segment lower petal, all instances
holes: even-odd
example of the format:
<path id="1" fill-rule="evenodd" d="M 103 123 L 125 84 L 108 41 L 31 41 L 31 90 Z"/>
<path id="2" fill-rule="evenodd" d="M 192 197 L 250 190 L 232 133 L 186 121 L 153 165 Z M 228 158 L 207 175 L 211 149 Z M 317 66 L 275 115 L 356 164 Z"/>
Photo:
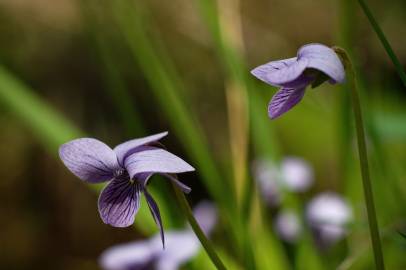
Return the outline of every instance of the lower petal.
<path id="1" fill-rule="evenodd" d="M 271 119 L 274 119 L 280 116 L 288 111 L 298 103 L 303 98 L 305 91 L 305 87 L 301 88 L 281 88 L 273 97 L 268 107 L 268 114 Z"/>
<path id="2" fill-rule="evenodd" d="M 136 183 L 132 183 L 127 179 L 114 179 L 107 185 L 101 193 L 98 201 L 99 213 L 104 223 L 109 224 L 115 227 L 128 227 L 134 223 L 135 216 L 138 211 L 140 204 L 140 196 L 141 186 Z"/>

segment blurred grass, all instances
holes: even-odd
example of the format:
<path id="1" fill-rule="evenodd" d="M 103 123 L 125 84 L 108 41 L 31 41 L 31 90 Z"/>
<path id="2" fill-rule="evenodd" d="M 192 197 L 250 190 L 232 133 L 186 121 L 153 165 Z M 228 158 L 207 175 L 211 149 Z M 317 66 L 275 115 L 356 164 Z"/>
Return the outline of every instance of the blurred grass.
<path id="1" fill-rule="evenodd" d="M 229 205 L 232 201 L 231 194 L 225 196 L 224 191 L 229 189 L 227 186 L 227 181 L 222 178 L 212 158 L 204 135 L 194 114 L 190 112 L 190 107 L 187 107 L 184 95 L 178 93 L 185 93 L 184 88 L 174 69 L 166 55 L 155 45 L 160 42 L 152 43 L 145 30 L 148 29 L 143 21 L 145 18 L 145 9 L 141 10 L 142 3 L 136 7 L 127 1 L 119 3 L 114 3 L 111 7 L 116 15 L 116 19 L 125 39 L 128 44 L 135 59 L 140 66 L 149 82 L 159 106 L 168 120 L 186 151 L 196 161 L 210 192 L 219 203 L 224 203 Z"/>
<path id="2" fill-rule="evenodd" d="M 55 155 L 58 150 L 60 145 L 68 141 L 78 137 L 83 137 L 83 133 L 72 124 L 59 114 L 58 114 L 39 97 L 34 94 L 32 90 L 27 87 L 24 83 L 17 78 L 4 67 L 0 66 L 0 101 L 7 107 L 34 132 L 51 153 Z"/>

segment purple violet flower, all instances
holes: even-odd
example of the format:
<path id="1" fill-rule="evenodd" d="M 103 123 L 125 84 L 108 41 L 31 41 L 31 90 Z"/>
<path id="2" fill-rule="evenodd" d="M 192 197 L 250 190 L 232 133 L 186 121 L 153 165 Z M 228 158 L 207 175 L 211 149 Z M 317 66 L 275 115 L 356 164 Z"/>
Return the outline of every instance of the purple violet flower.
<path id="1" fill-rule="evenodd" d="M 170 231 L 166 233 L 167 246 L 164 250 L 161 248 L 159 234 L 149 239 L 132 242 L 111 247 L 104 251 L 100 257 L 99 261 L 102 268 L 108 270 L 145 270 L 149 269 L 166 270 L 175 270 L 195 256 L 201 248 L 201 244 L 190 227 L 182 230 Z M 210 234 L 216 223 L 217 217 L 217 211 L 213 204 L 208 202 L 202 202 L 197 205 L 194 210 L 194 214 L 197 221 L 206 235 Z"/>
<path id="2" fill-rule="evenodd" d="M 269 84 L 281 88 L 273 97 L 268 107 L 268 114 L 271 119 L 275 119 L 288 111 L 298 103 L 304 96 L 306 87 L 310 85 L 314 88 L 327 80 L 332 84 L 339 83 L 343 83 L 345 79 L 345 73 L 343 65 L 337 54 L 330 48 L 324 45 L 315 43 L 302 46 L 299 50 L 297 56 L 292 58 L 270 62 L 260 66 L 250 72 L 259 79 Z"/>
<path id="3" fill-rule="evenodd" d="M 82 138 L 73 140 L 62 145 L 59 150 L 60 158 L 68 169 L 83 181 L 90 183 L 99 183 L 109 181 L 99 196 L 98 207 L 100 215 L 104 223 L 117 227 L 128 227 L 134 223 L 135 216 L 140 206 L 141 192 L 145 195 L 148 205 L 160 232 L 162 242 L 164 246 L 164 236 L 162 223 L 158 206 L 146 188 L 149 178 L 156 173 L 163 175 L 175 183 L 183 192 L 188 193 L 191 189 L 177 180 L 174 174 L 185 172 L 194 171 L 193 167 L 178 157 L 159 147 L 158 141 L 169 133 L 164 132 L 158 134 L 125 142 L 112 149 L 101 141 L 91 138 Z"/>
<path id="4" fill-rule="evenodd" d="M 316 240 L 320 247 L 326 247 L 330 246 L 347 234 L 347 225 L 352 221 L 352 209 L 346 200 L 336 193 L 330 192 L 324 192 L 313 198 L 308 204 L 306 208 L 306 218 L 311 228 L 315 235 Z"/>
<path id="5" fill-rule="evenodd" d="M 310 188 L 314 181 L 314 173 L 310 164 L 302 158 L 296 157 L 286 157 L 278 164 L 266 159 L 258 159 L 254 161 L 252 165 L 253 175 L 258 185 L 258 187 L 266 203 L 270 206 L 277 206 L 283 198 L 284 191 L 297 192 L 305 192 Z"/>
<path id="6" fill-rule="evenodd" d="M 292 243 L 296 242 L 298 239 L 302 231 L 302 225 L 300 220 L 296 212 L 292 210 L 283 210 L 276 215 L 275 226 L 276 231 L 280 238 L 287 242 Z"/>

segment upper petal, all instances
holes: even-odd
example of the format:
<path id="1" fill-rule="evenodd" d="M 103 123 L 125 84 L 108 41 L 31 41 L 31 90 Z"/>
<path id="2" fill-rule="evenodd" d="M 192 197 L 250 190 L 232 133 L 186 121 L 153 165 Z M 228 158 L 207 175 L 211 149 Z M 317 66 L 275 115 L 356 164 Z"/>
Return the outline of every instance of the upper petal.
<path id="1" fill-rule="evenodd" d="M 273 97 L 268 107 L 268 114 L 271 119 L 274 119 L 280 116 L 289 110 L 297 104 L 303 97 L 305 92 L 305 88 L 301 88 L 297 88 L 299 89 L 291 88 L 281 88 Z"/>
<path id="2" fill-rule="evenodd" d="M 301 47 L 298 52 L 298 60 L 307 59 L 307 68 L 313 68 L 318 70 L 324 73 L 330 77 L 333 82 L 343 83 L 345 80 L 345 71 L 342 63 L 340 59 L 333 49 L 321 44 L 309 44 Z"/>
<path id="3" fill-rule="evenodd" d="M 136 151 L 138 147 L 145 145 L 149 143 L 155 142 L 161 139 L 166 136 L 169 132 L 163 132 L 161 133 L 141 138 L 130 140 L 121 144 L 117 145 L 114 149 L 114 151 L 116 154 L 118 158 L 119 163 L 122 165 L 124 164 L 124 158 L 128 156 Z"/>
<path id="4" fill-rule="evenodd" d="M 100 215 L 104 223 L 109 224 L 115 227 L 128 227 L 134 223 L 135 216 L 138 211 L 140 204 L 140 194 L 141 188 L 140 184 L 130 182 L 129 179 L 114 179 L 104 188 L 99 197 L 98 206 Z"/>
<path id="5" fill-rule="evenodd" d="M 300 77 L 306 68 L 307 63 L 307 59 L 299 59 L 295 57 L 292 58 L 270 62 L 260 66 L 251 71 L 252 74 L 259 79 L 269 84 L 276 86 L 283 86 L 290 87 L 297 86 L 302 83 L 301 81 L 297 82 L 296 80 L 300 79 Z"/>
<path id="6" fill-rule="evenodd" d="M 116 155 L 112 149 L 101 141 L 91 138 L 82 138 L 73 140 L 62 145 L 59 149 L 59 156 L 67 168 L 78 177 L 83 180 L 93 183 L 101 182 L 109 180 L 112 178 L 115 170 L 119 169 Z"/>
<path id="7" fill-rule="evenodd" d="M 147 146 L 143 146 L 140 150 L 134 153 L 129 156 L 124 160 L 124 165 L 132 179 L 136 174 L 148 172 L 163 173 L 179 173 L 183 172 L 194 171 L 194 168 L 183 160 L 167 151 L 159 148 Z"/>

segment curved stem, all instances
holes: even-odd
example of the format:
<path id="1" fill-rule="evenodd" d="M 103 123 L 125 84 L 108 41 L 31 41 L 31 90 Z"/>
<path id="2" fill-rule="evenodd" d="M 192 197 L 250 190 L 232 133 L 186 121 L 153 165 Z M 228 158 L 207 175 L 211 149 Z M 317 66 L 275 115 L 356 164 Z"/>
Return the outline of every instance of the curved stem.
<path id="1" fill-rule="evenodd" d="M 357 87 L 355 72 L 350 59 L 347 53 L 344 49 L 337 47 L 333 47 L 334 51 L 340 56 L 344 63 L 346 69 L 351 90 L 351 98 L 355 121 L 358 146 L 359 156 L 365 201 L 366 205 L 369 225 L 375 261 L 376 269 L 381 270 L 385 269 L 383 256 L 377 220 L 372 188 L 369 171 L 367 152 L 364 127 L 359 95 Z"/>
<path id="2" fill-rule="evenodd" d="M 226 270 L 226 268 L 214 250 L 213 245 L 208 238 L 207 238 L 194 217 L 192 211 L 186 198 L 182 191 L 181 192 L 173 182 L 172 185 L 178 202 L 187 218 L 194 232 L 200 241 L 206 252 L 209 257 L 218 270 Z"/>
<path id="3" fill-rule="evenodd" d="M 406 87 L 406 74 L 401 64 L 393 50 L 385 35 L 375 19 L 371 11 L 368 6 L 365 2 L 364 0 L 358 0 L 358 2 L 373 28 L 387 53 L 395 67 L 405 87 Z"/>

